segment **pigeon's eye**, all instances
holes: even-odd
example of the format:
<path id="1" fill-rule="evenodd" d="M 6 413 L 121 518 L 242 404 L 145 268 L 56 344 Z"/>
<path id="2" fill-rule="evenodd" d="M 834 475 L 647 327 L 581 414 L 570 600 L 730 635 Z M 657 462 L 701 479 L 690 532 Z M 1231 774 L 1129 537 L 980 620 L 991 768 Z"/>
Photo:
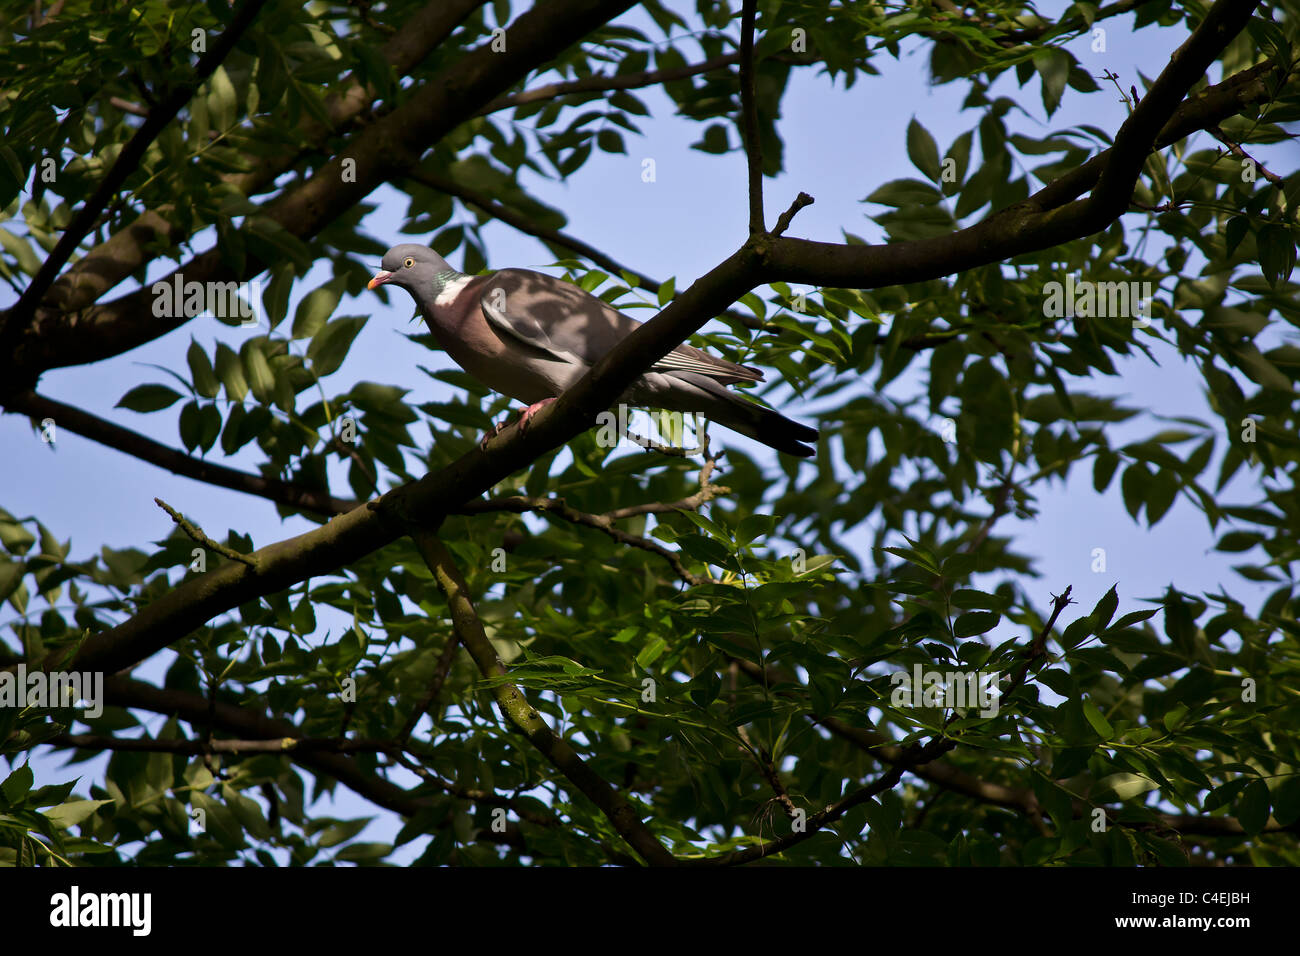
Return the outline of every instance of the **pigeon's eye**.
<path id="1" fill-rule="evenodd" d="M 407 257 L 404 261 L 404 267 L 409 268 L 413 267 L 414 263 L 414 259 L 411 257 Z"/>

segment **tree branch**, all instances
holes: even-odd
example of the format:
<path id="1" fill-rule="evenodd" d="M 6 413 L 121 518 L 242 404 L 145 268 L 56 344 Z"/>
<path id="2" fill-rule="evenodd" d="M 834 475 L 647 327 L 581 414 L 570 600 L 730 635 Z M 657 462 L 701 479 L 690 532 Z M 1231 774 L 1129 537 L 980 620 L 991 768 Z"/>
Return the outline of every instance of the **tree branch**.
<path id="1" fill-rule="evenodd" d="M 1111 157 L 1102 171 L 1095 189 L 1078 216 L 1083 222 L 1095 225 L 1091 233 L 1125 212 L 1137 178 L 1161 131 L 1185 97 L 1191 86 L 1202 77 L 1230 41 L 1245 28 L 1258 5 L 1258 0 L 1218 0 L 1189 38 L 1174 52 L 1171 59 L 1122 125 L 1116 136 Z"/>
<path id="2" fill-rule="evenodd" d="M 434 534 L 417 528 L 412 531 L 412 538 L 448 601 L 453 627 L 460 642 L 470 653 L 483 676 L 496 681 L 493 691 L 503 716 L 520 731 L 539 752 L 600 809 L 627 843 L 650 865 L 671 865 L 677 862 L 645 825 L 628 799 L 591 770 L 566 740 L 553 732 L 516 686 L 507 680 L 508 674 L 484 630 L 468 594 L 467 586 L 449 551 Z"/>

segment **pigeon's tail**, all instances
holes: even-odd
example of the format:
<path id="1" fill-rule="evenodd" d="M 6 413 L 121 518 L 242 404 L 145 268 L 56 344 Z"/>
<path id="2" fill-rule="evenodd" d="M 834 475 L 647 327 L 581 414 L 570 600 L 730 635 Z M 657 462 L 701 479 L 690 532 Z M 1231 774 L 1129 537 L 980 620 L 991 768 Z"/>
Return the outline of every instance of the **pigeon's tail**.
<path id="1" fill-rule="evenodd" d="M 776 450 L 795 456 L 808 458 L 815 456 L 815 448 L 810 446 L 818 440 L 818 430 L 787 418 L 773 410 L 749 401 L 728 389 L 714 382 L 693 377 L 694 381 L 715 400 L 710 402 L 707 408 L 699 409 L 707 418 Z"/>

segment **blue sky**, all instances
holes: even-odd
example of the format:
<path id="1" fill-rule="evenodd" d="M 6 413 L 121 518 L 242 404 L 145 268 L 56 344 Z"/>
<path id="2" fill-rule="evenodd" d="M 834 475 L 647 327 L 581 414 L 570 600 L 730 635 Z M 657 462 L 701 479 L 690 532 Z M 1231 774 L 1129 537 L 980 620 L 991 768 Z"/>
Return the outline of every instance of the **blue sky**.
<path id="1" fill-rule="evenodd" d="M 568 231 L 631 267 L 684 287 L 736 250 L 746 234 L 745 163 L 741 153 L 711 156 L 691 149 L 701 127 L 674 116 L 671 101 L 653 89 L 640 92 L 651 110 L 643 138 L 627 137 L 628 156 L 597 153 L 567 184 L 525 177 L 534 194 L 568 214 Z M 845 229 L 876 242 L 881 237 L 860 200 L 886 180 L 917 176 L 904 149 L 904 130 L 914 116 L 931 131 L 942 153 L 955 137 L 978 122 L 979 114 L 961 109 L 965 85 L 929 86 L 924 48 L 917 45 L 898 62 L 878 57 L 881 77 L 862 77 L 851 91 L 808 69 L 794 71 L 779 125 L 786 144 L 784 174 L 765 183 L 769 221 L 802 189 L 817 201 L 799 214 L 789 234 L 837 242 Z M 2 415 L 0 423 L 6 466 L 0 473 L 0 506 L 18 516 L 38 515 L 60 540 L 72 539 L 72 558 L 87 558 L 102 545 L 142 547 L 169 534 L 173 522 L 152 501 L 160 496 L 220 539 L 229 527 L 251 535 L 257 548 L 313 527 L 304 520 L 281 521 L 269 502 L 180 478 L 62 430 L 56 446 L 44 445 L 21 416 Z M 1061 622 L 1086 612 L 1114 584 L 1119 584 L 1120 613 L 1144 607 L 1171 583 L 1190 593 L 1223 589 L 1254 607 L 1269 589 L 1242 580 L 1229 567 L 1246 557 L 1212 552 L 1215 538 L 1198 510 L 1181 500 L 1153 530 L 1133 523 L 1122 506 L 1117 481 L 1104 496 L 1094 493 L 1087 464 L 1067 483 L 1039 489 L 1039 517 L 1030 521 L 1005 518 L 995 533 L 1013 535 L 1018 550 L 1035 556 L 1042 578 L 1025 584 L 1041 609 L 1069 583 L 1079 604 Z M 128 389 L 143 381 L 166 381 L 162 373 L 140 368 L 153 362 L 185 373 L 185 352 L 192 336 L 209 349 L 217 339 L 238 345 L 246 333 L 205 316 L 137 350 L 91 367 L 54 370 L 43 377 L 39 391 L 179 448 L 174 411 L 145 416 L 112 407 Z M 412 305 L 404 293 L 393 294 L 387 307 L 370 293 L 341 304 L 336 314 L 368 314 L 372 317 L 342 368 L 327 383 L 327 391 L 344 391 L 358 380 L 382 381 L 410 387 L 412 401 L 445 400 L 447 387 L 429 380 L 416 366 L 453 367 L 445 356 L 427 353 L 405 340 Z M 1156 342 L 1157 366 L 1143 355 L 1118 363 L 1119 377 L 1094 379 L 1088 387 L 1156 415 L 1191 415 L 1212 421 L 1196 368 Z M 1094 53 L 1086 36 L 1068 46 L 1095 78 L 1108 69 L 1141 88 L 1138 72 L 1154 78 L 1185 34 L 1181 28 L 1130 35 L 1131 16 L 1106 21 L 1107 53 Z M 1028 133 L 1088 123 L 1114 132 L 1127 114 L 1112 86 L 1087 96 L 1070 89 L 1050 123 L 1044 118 L 1036 77 L 1021 91 L 1009 74 L 994 91 L 1017 99 L 1031 115 L 1012 115 L 1007 121 Z M 498 223 L 485 228 L 490 267 L 544 267 L 554 259 L 540 243 Z M 385 244 L 426 239 L 399 233 L 407 203 L 403 195 L 384 188 L 369 198 L 380 207 L 365 221 L 368 232 Z M 100 761 L 65 771 L 56 754 L 34 761 L 39 784 L 60 781 L 100 765 Z M 1144 437 L 1160 427 L 1146 416 L 1114 429 L 1113 444 Z M 334 815 L 384 813 L 339 788 Z M 1226 492 L 1239 503 L 1257 495 L 1257 477 L 1243 469 Z M 291 310 L 299 298 L 332 276 L 324 262 L 295 286 Z M 924 387 L 924 378 L 911 371 L 889 387 L 889 395 L 911 395 Z M 373 823 L 360 839 L 391 839 L 400 821 Z M 815 423 L 817 408 L 790 401 L 783 412 Z M 1105 547 L 1109 565 L 1103 575 L 1090 571 L 1093 547 Z M 656 159 L 657 181 L 641 182 L 641 159 Z M 246 452 L 224 463 L 252 469 L 257 459 Z M 869 537 L 862 528 L 846 540 L 864 550 Z M 166 663 L 154 662 L 138 674 L 160 677 Z M 0 285 L 0 307 L 11 304 L 12 292 Z M 646 19 L 636 11 L 621 21 L 640 26 Z M 159 262 L 150 276 L 165 274 L 174 265 Z M 338 471 L 336 493 L 351 494 Z"/>

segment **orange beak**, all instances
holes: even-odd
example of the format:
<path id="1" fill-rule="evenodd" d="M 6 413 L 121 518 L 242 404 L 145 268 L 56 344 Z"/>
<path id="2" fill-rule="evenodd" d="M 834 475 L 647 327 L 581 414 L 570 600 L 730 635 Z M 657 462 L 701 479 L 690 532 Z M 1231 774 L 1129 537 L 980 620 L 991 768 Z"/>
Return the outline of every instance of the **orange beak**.
<path id="1" fill-rule="evenodd" d="M 367 290 L 373 290 L 378 286 L 386 282 L 393 277 L 394 273 L 386 271 L 379 271 L 367 284 Z"/>

